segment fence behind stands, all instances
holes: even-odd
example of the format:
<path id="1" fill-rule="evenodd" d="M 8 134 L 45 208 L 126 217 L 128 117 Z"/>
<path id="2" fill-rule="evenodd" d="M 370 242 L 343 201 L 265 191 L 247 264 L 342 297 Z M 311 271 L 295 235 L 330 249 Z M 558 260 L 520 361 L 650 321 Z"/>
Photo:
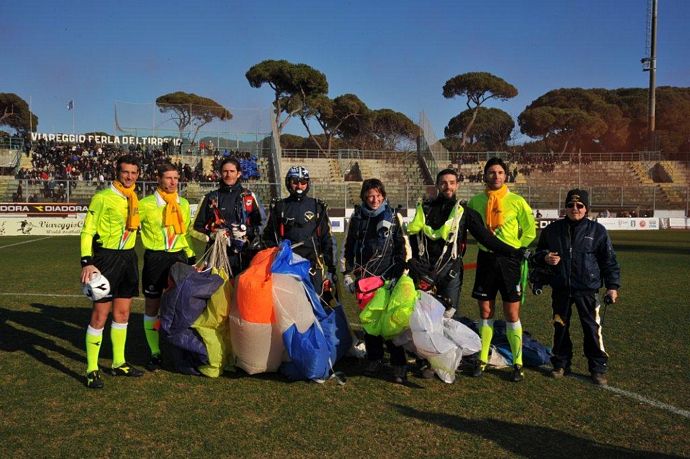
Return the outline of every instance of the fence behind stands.
<path id="1" fill-rule="evenodd" d="M 589 191 L 592 211 L 597 212 L 606 210 L 634 212 L 639 215 L 650 214 L 659 209 L 684 211 L 686 216 L 690 207 L 690 187 L 669 185 L 662 187 L 655 185 L 630 187 L 612 187 L 602 186 L 582 187 Z M 95 192 L 108 185 L 108 182 L 52 180 L 23 180 L 14 179 L 6 181 L 5 190 L 0 190 L 0 202 L 69 202 L 88 203 Z M 331 183 L 326 181 L 312 180 L 310 195 L 326 201 L 330 208 L 350 208 L 359 203 L 358 198 L 361 182 Z M 561 209 L 568 188 L 553 186 L 533 186 L 521 184 L 510 184 L 511 190 L 524 196 L 533 209 Z M 434 186 L 386 183 L 388 199 L 391 205 L 413 208 L 418 198 L 435 193 Z M 283 184 L 264 181 L 252 181 L 245 185 L 256 193 L 262 203 L 266 206 L 279 189 L 284 197 L 287 193 Z M 180 194 L 194 203 L 199 202 L 206 193 L 217 188 L 216 182 L 187 182 L 180 184 Z M 456 196 L 463 201 L 484 190 L 482 183 L 461 183 Z M 138 182 L 139 193 L 142 197 L 155 191 L 156 182 Z M 16 193 L 17 188 L 21 188 L 21 197 Z"/>

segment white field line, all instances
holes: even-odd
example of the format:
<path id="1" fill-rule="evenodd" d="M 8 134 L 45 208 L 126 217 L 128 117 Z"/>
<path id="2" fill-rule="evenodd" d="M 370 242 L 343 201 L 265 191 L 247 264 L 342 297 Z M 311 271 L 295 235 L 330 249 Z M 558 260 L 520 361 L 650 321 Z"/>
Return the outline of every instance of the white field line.
<path id="1" fill-rule="evenodd" d="M 48 236 L 44 237 L 30 240 L 2 246 L 0 246 L 0 250 L 5 248 L 19 245 L 26 244 L 54 237 L 52 236 Z"/>
<path id="2" fill-rule="evenodd" d="M 666 403 L 655 400 L 633 392 L 609 386 L 598 386 L 604 389 L 619 395 L 624 396 L 662 410 L 690 419 L 690 411 L 682 409 Z M 33 293 L 20 293 L 0 292 L 0 296 L 21 296 L 71 298 L 84 298 L 84 295 L 68 294 L 55 294 Z M 591 384 L 589 378 L 576 376 L 576 378 Z M 143 299 L 138 297 L 134 297 L 133 301 L 143 301 Z"/>
<path id="3" fill-rule="evenodd" d="M 9 292 L 0 292 L 0 296 L 19 297 L 44 297 L 67 298 L 82 298 L 86 299 L 85 295 L 73 294 L 57 294 L 35 293 L 27 293 L 23 292 L 19 293 Z M 143 298 L 138 297 L 134 297 L 133 300 L 136 301 L 144 301 Z"/>
<path id="4" fill-rule="evenodd" d="M 684 417 L 690 419 L 690 411 L 681 409 L 671 405 L 655 400 L 643 396 L 636 393 L 617 388 L 610 386 L 602 386 L 602 388 L 612 392 L 638 401 L 649 405 Z"/>

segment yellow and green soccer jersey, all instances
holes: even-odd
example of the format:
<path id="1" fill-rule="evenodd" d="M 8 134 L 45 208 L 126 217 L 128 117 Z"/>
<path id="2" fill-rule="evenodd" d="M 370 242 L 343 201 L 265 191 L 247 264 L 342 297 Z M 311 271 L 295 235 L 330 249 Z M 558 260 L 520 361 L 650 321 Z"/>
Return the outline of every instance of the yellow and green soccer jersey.
<path id="1" fill-rule="evenodd" d="M 194 256 L 194 252 L 191 246 L 191 242 L 189 238 L 190 216 L 190 206 L 188 201 L 180 196 L 179 203 L 183 218 L 184 223 L 187 230 L 184 234 L 176 235 L 172 226 L 164 226 L 164 218 L 165 202 L 159 194 L 156 192 L 146 197 L 139 202 L 140 215 L 141 221 L 141 236 L 143 244 L 146 249 L 159 251 L 178 252 L 184 250 L 188 257 Z"/>
<path id="2" fill-rule="evenodd" d="M 503 213 L 503 224 L 493 233 L 496 237 L 505 243 L 517 248 L 522 247 L 527 247 L 536 237 L 536 228 L 532 210 L 525 200 L 519 195 L 509 191 L 501 202 L 501 206 Z M 468 203 L 469 207 L 477 211 L 481 216 L 486 225 L 486 209 L 488 201 L 488 195 L 483 192 L 472 197 Z M 479 243 L 480 250 L 488 251 L 488 249 Z"/>
<path id="3" fill-rule="evenodd" d="M 96 192 L 91 201 L 81 233 L 81 258 L 93 256 L 93 240 L 97 235 L 97 245 L 107 249 L 118 250 L 132 249 L 135 245 L 136 239 L 136 230 L 130 231 L 126 229 L 126 225 L 128 206 L 125 196 L 112 187 Z"/>

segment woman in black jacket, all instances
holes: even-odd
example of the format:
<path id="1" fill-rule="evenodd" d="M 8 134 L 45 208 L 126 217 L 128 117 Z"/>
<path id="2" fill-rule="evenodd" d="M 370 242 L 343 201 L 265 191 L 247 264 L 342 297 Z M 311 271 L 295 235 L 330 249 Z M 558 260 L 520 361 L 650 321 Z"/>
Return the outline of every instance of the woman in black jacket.
<path id="1" fill-rule="evenodd" d="M 405 266 L 405 244 L 395 211 L 387 202 L 385 187 L 379 179 L 373 178 L 363 182 L 360 194 L 362 204 L 357 206 L 349 222 L 341 259 L 341 268 L 344 275 L 344 284 L 351 293 L 355 294 L 357 282 L 363 278 L 378 276 L 385 280 L 396 280 L 402 273 Z M 377 376 L 383 368 L 384 340 L 381 336 L 365 334 L 368 364 L 365 370 L 367 376 Z M 405 351 L 388 340 L 385 344 L 389 352 L 395 383 L 405 383 L 407 371 Z"/>

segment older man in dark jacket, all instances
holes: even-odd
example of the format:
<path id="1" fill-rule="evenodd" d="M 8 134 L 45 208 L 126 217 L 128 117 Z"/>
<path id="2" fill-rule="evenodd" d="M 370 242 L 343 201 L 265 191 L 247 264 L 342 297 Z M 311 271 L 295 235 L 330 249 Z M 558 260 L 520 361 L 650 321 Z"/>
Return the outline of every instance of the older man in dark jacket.
<path id="1" fill-rule="evenodd" d="M 552 270 L 551 280 L 554 333 L 554 343 L 552 353 L 553 377 L 559 378 L 569 373 L 573 353 L 569 330 L 573 303 L 577 309 L 583 330 L 584 352 L 588 360 L 592 381 L 599 385 L 607 385 L 606 375 L 608 356 L 604 348 L 599 310 L 600 304 L 597 294 L 602 285 L 606 288 L 606 300 L 613 303 L 617 300 L 620 283 L 620 270 L 612 244 L 606 229 L 600 224 L 588 219 L 589 198 L 586 190 L 574 189 L 568 192 L 565 203 L 566 218 L 552 223 L 542 231 L 535 255 L 535 262 L 543 266 L 549 265 Z"/>

